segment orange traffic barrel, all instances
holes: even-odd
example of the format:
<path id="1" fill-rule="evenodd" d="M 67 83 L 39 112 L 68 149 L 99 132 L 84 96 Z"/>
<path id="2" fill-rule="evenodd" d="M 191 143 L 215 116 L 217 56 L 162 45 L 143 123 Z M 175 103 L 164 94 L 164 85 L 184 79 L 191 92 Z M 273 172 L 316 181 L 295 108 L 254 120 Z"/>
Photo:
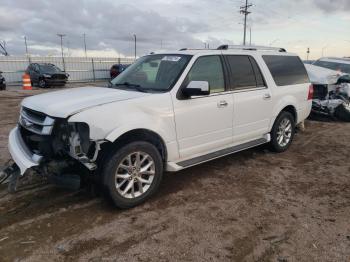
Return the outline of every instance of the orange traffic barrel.
<path id="1" fill-rule="evenodd" d="M 21 89 L 26 90 L 32 90 L 31 82 L 30 77 L 30 75 L 25 73 L 22 77 L 23 83 L 23 88 Z"/>

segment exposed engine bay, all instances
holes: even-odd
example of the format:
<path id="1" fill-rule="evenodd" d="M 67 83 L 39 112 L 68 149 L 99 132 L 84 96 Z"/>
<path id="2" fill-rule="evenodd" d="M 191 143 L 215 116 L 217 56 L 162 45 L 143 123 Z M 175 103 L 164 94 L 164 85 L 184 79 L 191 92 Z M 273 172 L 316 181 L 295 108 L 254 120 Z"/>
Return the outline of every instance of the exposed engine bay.
<path id="1" fill-rule="evenodd" d="M 80 176 L 74 174 L 74 170 L 80 173 L 92 174 L 97 167 L 96 161 L 101 148 L 101 144 L 105 142 L 104 140 L 98 141 L 91 141 L 89 135 L 89 126 L 85 123 L 69 123 L 67 119 L 53 118 L 42 113 L 23 107 L 20 113 L 19 123 L 17 128 L 20 142 L 25 146 L 26 154 L 38 163 L 38 166 L 33 167 L 33 171 L 48 177 L 53 177 L 56 182 L 58 177 L 66 176 L 65 177 L 67 183 L 67 172 L 72 175 L 74 183 L 80 186 Z M 9 184 L 9 191 L 15 193 L 19 177 L 24 172 L 15 164 L 1 171 L 1 178 L 2 182 L 12 175 Z"/>
<path id="2" fill-rule="evenodd" d="M 48 162 L 52 160 L 66 159 L 69 156 L 80 162 L 90 170 L 94 170 L 96 167 L 95 161 L 96 161 L 100 145 L 104 141 L 90 141 L 89 136 L 89 128 L 87 124 L 83 123 L 68 123 L 67 119 L 52 118 L 41 113 L 26 108 L 22 108 L 18 127 L 22 138 L 29 150 L 40 158 L 42 158 L 41 162 Z"/>

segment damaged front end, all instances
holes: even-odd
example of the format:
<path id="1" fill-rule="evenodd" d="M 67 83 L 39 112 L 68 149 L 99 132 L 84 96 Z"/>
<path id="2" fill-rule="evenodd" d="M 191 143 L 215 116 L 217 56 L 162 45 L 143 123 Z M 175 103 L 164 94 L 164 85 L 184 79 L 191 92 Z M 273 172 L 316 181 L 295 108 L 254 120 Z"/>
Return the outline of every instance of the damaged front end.
<path id="1" fill-rule="evenodd" d="M 312 113 L 319 115 L 323 115 L 328 116 L 335 117 L 341 120 L 350 122 L 350 77 L 349 75 L 311 65 L 305 65 L 314 88 L 314 92 L 312 104 Z"/>
<path id="2" fill-rule="evenodd" d="M 52 117 L 40 112 L 35 111 L 22 106 L 18 126 L 12 130 L 9 137 L 9 150 L 15 164 L 12 168 L 13 172 L 11 181 L 17 181 L 18 177 L 22 176 L 30 169 L 37 173 L 47 176 L 54 177 L 57 182 L 57 178 L 65 174 L 70 173 L 74 170 L 81 174 L 93 174 L 97 167 L 96 161 L 102 144 L 105 140 L 90 141 L 89 126 L 85 123 L 72 123 L 65 119 Z M 13 182 L 10 191 L 15 191 L 16 187 Z"/>

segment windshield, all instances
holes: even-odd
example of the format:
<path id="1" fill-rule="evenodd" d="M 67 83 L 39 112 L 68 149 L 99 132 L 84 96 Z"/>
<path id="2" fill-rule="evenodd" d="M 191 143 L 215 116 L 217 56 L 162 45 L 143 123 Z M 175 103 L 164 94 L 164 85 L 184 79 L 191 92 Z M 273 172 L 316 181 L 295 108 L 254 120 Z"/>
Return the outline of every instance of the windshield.
<path id="1" fill-rule="evenodd" d="M 350 64 L 341 63 L 326 61 L 317 60 L 313 65 L 314 65 L 330 69 L 335 71 L 339 71 L 341 72 L 350 74 Z"/>
<path id="2" fill-rule="evenodd" d="M 62 72 L 59 68 L 53 65 L 40 65 L 40 71 L 44 73 L 57 73 Z"/>
<path id="3" fill-rule="evenodd" d="M 135 63 L 131 65 L 117 77 L 111 81 L 112 88 L 118 88 L 122 87 L 127 88 L 133 87 L 139 91 L 145 91 L 149 90 L 156 91 L 166 91 L 172 88 L 172 87 L 180 76 L 192 56 L 186 55 L 171 55 L 150 55 L 139 58 Z"/>

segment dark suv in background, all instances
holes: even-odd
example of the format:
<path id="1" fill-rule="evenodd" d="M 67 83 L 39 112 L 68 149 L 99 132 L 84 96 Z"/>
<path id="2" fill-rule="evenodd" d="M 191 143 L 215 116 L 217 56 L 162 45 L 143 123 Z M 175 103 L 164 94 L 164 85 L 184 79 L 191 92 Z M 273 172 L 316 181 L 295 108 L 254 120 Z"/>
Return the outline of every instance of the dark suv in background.
<path id="1" fill-rule="evenodd" d="M 69 75 L 56 66 L 57 65 L 46 63 L 31 63 L 28 67 L 26 71 L 30 76 L 31 81 L 33 86 L 35 85 L 40 87 L 41 88 L 45 88 L 53 86 L 64 86 L 66 83 L 68 79 Z"/>
<path id="2" fill-rule="evenodd" d="M 5 79 L 2 75 L 2 71 L 0 71 L 0 90 L 5 90 L 6 88 L 6 83 Z"/>

